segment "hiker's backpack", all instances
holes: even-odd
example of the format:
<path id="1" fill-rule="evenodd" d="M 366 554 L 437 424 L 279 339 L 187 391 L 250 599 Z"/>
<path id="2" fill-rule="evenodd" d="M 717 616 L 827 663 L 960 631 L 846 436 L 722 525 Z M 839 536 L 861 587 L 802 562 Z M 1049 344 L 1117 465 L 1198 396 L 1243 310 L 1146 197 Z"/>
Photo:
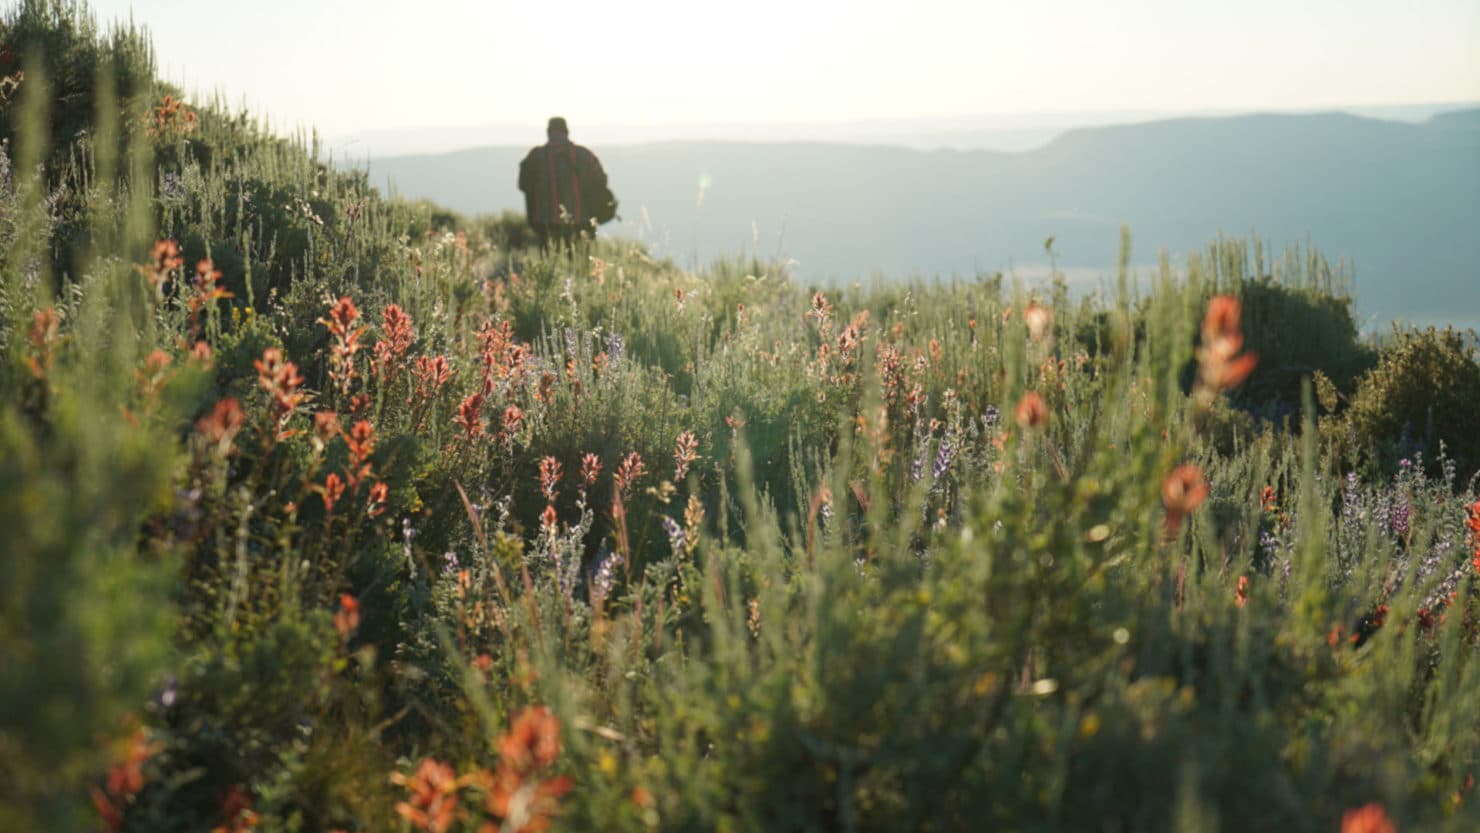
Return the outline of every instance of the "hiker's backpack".
<path id="1" fill-rule="evenodd" d="M 592 201 L 591 208 L 591 216 L 599 224 L 606 224 L 617 217 L 618 201 L 608 185 L 602 183 L 599 188 L 592 189 L 595 197 Z"/>

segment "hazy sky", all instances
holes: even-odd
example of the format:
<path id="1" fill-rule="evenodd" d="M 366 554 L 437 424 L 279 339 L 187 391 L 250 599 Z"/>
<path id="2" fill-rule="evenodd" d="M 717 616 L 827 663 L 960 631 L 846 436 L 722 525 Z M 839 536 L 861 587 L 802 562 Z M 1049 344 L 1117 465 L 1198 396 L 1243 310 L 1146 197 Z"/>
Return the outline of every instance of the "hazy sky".
<path id="1" fill-rule="evenodd" d="M 151 29 L 163 75 L 192 91 L 222 91 L 233 105 L 243 101 L 278 127 L 314 126 L 327 135 L 374 128 L 528 122 L 539 127 L 550 113 L 563 113 L 577 124 L 759 123 L 1084 110 L 1277 109 L 1480 100 L 1480 0 L 908 0 L 607 0 L 603 2 L 532 0 L 250 0 L 92 0 L 100 19 L 132 17 Z"/>

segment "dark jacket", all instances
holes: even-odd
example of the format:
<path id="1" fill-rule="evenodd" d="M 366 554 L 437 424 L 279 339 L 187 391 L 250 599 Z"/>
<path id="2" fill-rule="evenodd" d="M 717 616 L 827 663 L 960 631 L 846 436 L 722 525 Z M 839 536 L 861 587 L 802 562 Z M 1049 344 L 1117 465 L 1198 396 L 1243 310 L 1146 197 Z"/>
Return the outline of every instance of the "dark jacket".
<path id="1" fill-rule="evenodd" d="M 607 194 L 607 176 L 595 154 L 585 147 L 566 141 L 552 141 L 531 150 L 520 164 L 518 187 L 524 193 L 528 218 L 530 224 L 589 226 L 597 210 L 597 201 Z"/>

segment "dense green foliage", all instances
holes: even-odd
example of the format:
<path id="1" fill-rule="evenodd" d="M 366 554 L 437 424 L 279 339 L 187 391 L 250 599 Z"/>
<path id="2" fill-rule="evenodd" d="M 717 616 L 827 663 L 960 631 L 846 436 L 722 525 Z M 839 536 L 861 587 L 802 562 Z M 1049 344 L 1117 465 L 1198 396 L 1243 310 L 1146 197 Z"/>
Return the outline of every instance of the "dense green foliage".
<path id="1" fill-rule="evenodd" d="M 770 262 L 724 262 L 690 273 L 621 241 L 603 241 L 572 257 L 537 256 L 508 217 L 474 221 L 387 199 L 317 161 L 312 146 L 269 136 L 241 117 L 165 104 L 159 85 L 94 98 L 96 130 L 119 155 L 43 152 L 53 97 L 41 81 L 87 56 L 96 69 L 149 58 L 137 33 L 95 34 L 77 7 L 34 0 L 5 17 L 4 43 L 26 62 L 48 42 L 5 108 L 0 250 L 0 828 L 61 830 L 585 830 L 1339 830 L 1344 814 L 1374 802 L 1403 829 L 1474 829 L 1480 729 L 1476 556 L 1480 522 L 1470 451 L 1475 358 L 1447 335 L 1401 334 L 1379 353 L 1356 336 L 1349 301 L 1315 252 L 1266 264 L 1261 248 L 1227 240 L 1108 296 L 1072 301 L 1060 282 L 1035 294 L 997 279 L 815 291 Z M 1449 458 L 1387 442 L 1415 413 L 1418 378 L 1435 391 L 1421 437 Z M 63 190 L 87 222 L 63 223 L 49 208 Z M 1241 347 L 1264 356 L 1242 387 Z"/>

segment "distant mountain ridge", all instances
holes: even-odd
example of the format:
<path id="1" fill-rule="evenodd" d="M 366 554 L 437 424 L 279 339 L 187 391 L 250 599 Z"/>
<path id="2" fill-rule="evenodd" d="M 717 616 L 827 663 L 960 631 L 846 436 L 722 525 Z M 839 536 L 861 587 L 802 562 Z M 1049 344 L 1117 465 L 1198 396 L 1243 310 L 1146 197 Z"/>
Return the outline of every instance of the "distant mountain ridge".
<path id="1" fill-rule="evenodd" d="M 1189 251 L 1217 236 L 1255 234 L 1277 246 L 1309 240 L 1329 255 L 1355 262 L 1361 310 L 1377 317 L 1480 319 L 1480 137 L 1478 108 L 1406 123 L 1339 113 L 1197 117 L 1070 130 L 1039 148 L 1021 152 L 934 150 L 819 142 L 671 142 L 593 148 L 600 154 L 621 202 L 625 223 L 610 230 L 648 240 L 662 253 L 684 260 L 750 251 L 796 258 L 802 276 L 851 280 L 874 274 L 970 274 L 1041 262 L 1043 239 L 1055 236 L 1060 266 L 1104 268 L 1115 261 L 1119 226 L 1130 226 L 1139 262 L 1152 261 L 1157 250 Z M 389 158 L 370 163 L 372 181 L 470 213 L 523 209 L 513 178 L 526 147 L 491 147 L 438 155 Z"/>

